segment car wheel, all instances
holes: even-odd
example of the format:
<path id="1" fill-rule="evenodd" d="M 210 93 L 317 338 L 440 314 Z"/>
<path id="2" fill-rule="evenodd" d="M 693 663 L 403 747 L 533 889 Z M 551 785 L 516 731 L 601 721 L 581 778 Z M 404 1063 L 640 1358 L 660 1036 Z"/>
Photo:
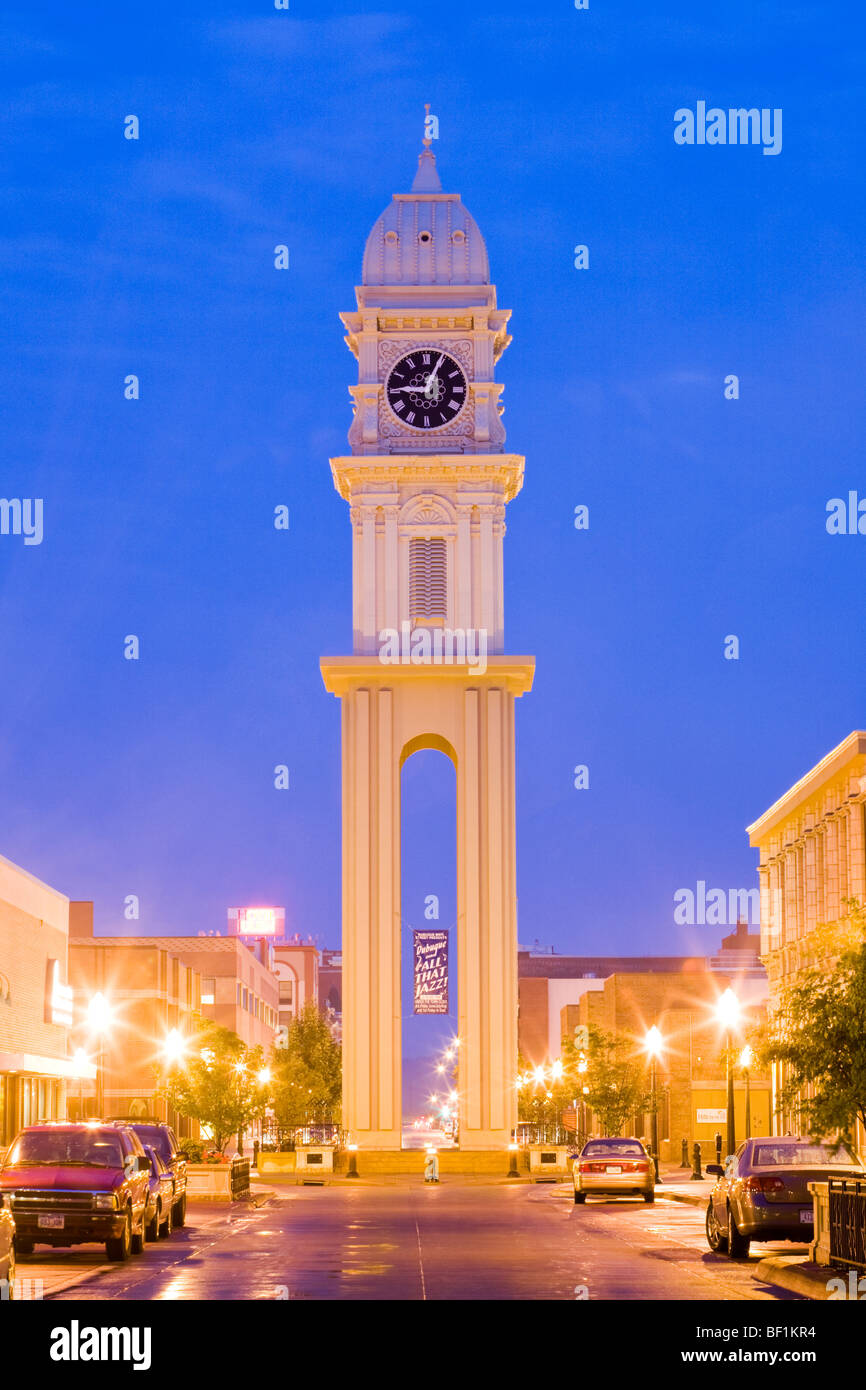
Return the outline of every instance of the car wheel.
<path id="1" fill-rule="evenodd" d="M 716 1217 L 712 1201 L 710 1201 L 707 1208 L 706 1217 L 706 1236 L 709 1247 L 715 1253 L 725 1253 L 727 1249 L 727 1236 L 722 1230 Z"/>
<path id="2" fill-rule="evenodd" d="M 127 1208 L 122 1236 L 110 1238 L 106 1242 L 106 1251 L 110 1261 L 123 1262 L 129 1259 L 132 1245 L 132 1222 L 131 1211 Z"/>
<path id="3" fill-rule="evenodd" d="M 185 1224 L 187 1199 L 185 1191 L 179 1200 L 174 1204 L 173 1211 L 173 1225 L 181 1229 Z"/>
<path id="4" fill-rule="evenodd" d="M 586 1193 L 575 1190 L 574 1195 L 574 1202 L 577 1204 L 584 1204 L 586 1200 Z"/>
<path id="5" fill-rule="evenodd" d="M 131 1244 L 132 1254 L 137 1255 L 143 1253 L 147 1242 L 147 1233 L 145 1217 L 145 1212 L 143 1212 L 141 1218 L 140 1227 L 138 1231 L 132 1234 Z"/>
<path id="6" fill-rule="evenodd" d="M 34 1250 L 34 1242 L 28 1239 L 16 1238 L 16 1250 L 18 1255 L 25 1256 L 32 1255 Z"/>
<path id="7" fill-rule="evenodd" d="M 12 1301 L 15 1299 L 15 1274 L 16 1270 L 15 1257 L 15 1248 L 14 1243 L 9 1252 L 6 1278 L 7 1300 Z"/>
<path id="8" fill-rule="evenodd" d="M 728 1232 L 727 1241 L 728 1253 L 731 1258 L 744 1258 L 749 1255 L 750 1239 L 739 1231 L 732 1209 L 729 1204 L 728 1211 Z"/>
<path id="9" fill-rule="evenodd" d="M 159 1236 L 160 1215 L 161 1209 L 160 1204 L 158 1201 L 154 1213 L 147 1227 L 147 1240 L 154 1243 L 158 1240 Z"/>
<path id="10" fill-rule="evenodd" d="M 165 1207 L 165 1213 L 159 1231 L 160 1237 L 164 1238 L 168 1238 L 172 1235 L 173 1225 L 172 1217 L 173 1209 L 170 1204 Z"/>
<path id="11" fill-rule="evenodd" d="M 646 1204 L 654 1204 L 655 1198 L 654 1192 L 650 1193 L 648 1192 L 643 1194 L 643 1198 Z"/>

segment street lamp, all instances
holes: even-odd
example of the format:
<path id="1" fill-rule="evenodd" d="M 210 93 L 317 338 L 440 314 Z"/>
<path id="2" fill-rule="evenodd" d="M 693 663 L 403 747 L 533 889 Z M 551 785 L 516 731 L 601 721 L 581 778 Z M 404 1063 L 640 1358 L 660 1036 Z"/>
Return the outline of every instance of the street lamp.
<path id="1" fill-rule="evenodd" d="M 646 1033 L 644 1044 L 646 1050 L 650 1058 L 651 1066 L 651 1144 L 654 1167 L 655 1182 L 659 1183 L 658 1128 L 657 1105 L 657 1059 L 662 1050 L 662 1036 L 657 1026 L 653 1025 Z"/>
<path id="2" fill-rule="evenodd" d="M 98 1113 L 104 1109 L 104 1050 L 105 1038 L 110 1028 L 114 1012 L 102 992 L 97 992 L 89 999 L 86 1010 L 88 1027 L 91 1034 L 96 1035 L 99 1041 L 97 1065 L 96 1107 Z"/>
<path id="3" fill-rule="evenodd" d="M 742 1050 L 739 1060 L 739 1064 L 743 1072 L 745 1087 L 745 1139 L 751 1138 L 750 1090 L 750 1069 L 754 1061 L 754 1052 L 750 1045 L 746 1044 Z"/>
<path id="4" fill-rule="evenodd" d="M 729 986 L 717 1001 L 716 1016 L 725 1033 L 726 1083 L 726 1135 L 727 1155 L 733 1155 L 735 1151 L 734 1091 L 734 1080 L 731 1056 L 732 1040 L 732 1031 L 740 1016 L 740 1006 L 737 997 Z"/>

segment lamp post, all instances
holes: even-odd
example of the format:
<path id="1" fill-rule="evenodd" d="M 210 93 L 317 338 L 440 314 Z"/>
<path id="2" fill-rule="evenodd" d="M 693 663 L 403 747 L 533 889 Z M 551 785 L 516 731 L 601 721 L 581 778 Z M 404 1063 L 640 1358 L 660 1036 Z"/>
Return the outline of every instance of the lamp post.
<path id="1" fill-rule="evenodd" d="M 75 1073 L 78 1083 L 78 1107 L 77 1118 L 79 1122 L 83 1119 L 83 1079 L 85 1072 L 85 1068 L 89 1060 L 84 1048 L 78 1047 L 73 1056 L 73 1062 L 75 1069 Z"/>
<path id="2" fill-rule="evenodd" d="M 740 1016 L 740 1004 L 732 989 L 728 987 L 717 1002 L 716 1015 L 724 1030 L 726 1067 L 726 1155 L 733 1155 L 735 1151 L 734 1082 L 731 1054 L 733 1029 Z"/>
<path id="3" fill-rule="evenodd" d="M 657 1026 L 653 1025 L 648 1031 L 645 1037 L 644 1045 L 650 1058 L 651 1070 L 651 1143 L 655 1182 L 659 1184 L 658 1127 L 657 1104 L 657 1059 L 662 1049 L 662 1039 L 661 1034 Z"/>
<path id="4" fill-rule="evenodd" d="M 749 1072 L 754 1060 L 754 1054 L 750 1045 L 746 1044 L 741 1052 L 739 1062 L 743 1071 L 745 1088 L 745 1139 L 751 1138 L 750 1090 L 750 1079 Z"/>
<path id="5" fill-rule="evenodd" d="M 101 992 L 97 992 L 90 999 L 87 1006 L 87 1021 L 90 1032 L 99 1038 L 97 1060 L 96 1101 L 97 1116 L 101 1117 L 101 1113 L 104 1109 L 104 1052 L 105 1038 L 112 1022 L 112 1012 L 110 1004 Z"/>

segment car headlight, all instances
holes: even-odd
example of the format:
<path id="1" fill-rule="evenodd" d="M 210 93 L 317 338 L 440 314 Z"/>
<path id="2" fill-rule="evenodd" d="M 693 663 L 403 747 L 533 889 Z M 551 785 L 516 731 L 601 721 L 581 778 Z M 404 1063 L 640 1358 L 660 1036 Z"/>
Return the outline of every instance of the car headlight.
<path id="1" fill-rule="evenodd" d="M 114 1210 L 116 1206 L 116 1202 L 114 1193 L 98 1193 L 94 1195 L 94 1207 L 99 1210 Z"/>

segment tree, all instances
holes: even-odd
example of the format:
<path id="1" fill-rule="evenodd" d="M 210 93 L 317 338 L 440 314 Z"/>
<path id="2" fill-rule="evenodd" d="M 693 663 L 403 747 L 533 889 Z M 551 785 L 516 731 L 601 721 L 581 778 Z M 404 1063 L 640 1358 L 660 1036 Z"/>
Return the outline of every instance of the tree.
<path id="1" fill-rule="evenodd" d="M 582 1098 L 596 1116 L 605 1135 L 616 1136 L 633 1116 L 653 1109 L 645 1057 L 634 1053 L 634 1043 L 621 1036 L 609 1034 L 595 1028 L 590 1028 L 586 1070 L 581 1079 Z M 662 1092 L 659 1088 L 656 1104 Z"/>
<path id="2" fill-rule="evenodd" d="M 233 1031 L 214 1025 L 207 1025 L 191 1041 L 186 1056 L 168 1076 L 159 1094 L 179 1113 L 197 1121 L 211 1132 L 215 1148 L 222 1153 L 231 1136 L 236 1133 L 240 1135 L 264 1111 L 268 1098 L 267 1087 L 258 1078 L 265 1064 L 261 1047 L 248 1048 Z"/>
<path id="3" fill-rule="evenodd" d="M 840 1135 L 851 1144 L 857 1119 L 866 1128 L 866 1124 L 866 911 L 855 899 L 847 900 L 847 916 L 840 924 L 818 929 L 812 948 L 813 965 L 782 993 L 780 1003 L 768 1022 L 766 1039 L 757 1049 L 761 1061 L 781 1063 L 783 1082 L 779 1094 L 779 1109 L 796 1111 L 813 1138 Z M 840 942 L 846 947 L 834 962 L 833 947 Z"/>
<path id="4" fill-rule="evenodd" d="M 309 1001 L 301 1010 L 289 1028 L 286 1048 L 274 1050 L 272 1059 L 273 1075 L 273 1104 L 277 1122 L 282 1126 L 304 1125 L 314 1121 L 339 1123 L 342 1085 L 342 1052 L 326 1020 L 315 1003 Z"/>

